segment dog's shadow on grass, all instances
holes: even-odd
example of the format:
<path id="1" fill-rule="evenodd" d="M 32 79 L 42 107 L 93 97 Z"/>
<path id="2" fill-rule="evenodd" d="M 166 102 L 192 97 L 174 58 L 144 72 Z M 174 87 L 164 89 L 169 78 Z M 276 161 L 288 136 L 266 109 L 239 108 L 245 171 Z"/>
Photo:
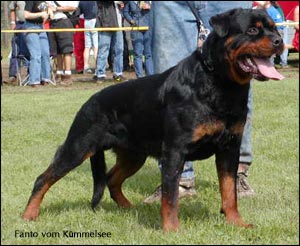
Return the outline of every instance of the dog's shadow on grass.
<path id="1" fill-rule="evenodd" d="M 133 208 L 127 209 L 119 208 L 112 200 L 110 201 L 103 202 L 96 208 L 96 213 L 102 209 L 108 212 L 115 212 L 116 210 L 120 211 L 120 210 L 126 214 L 137 218 L 139 224 L 144 227 L 148 229 L 161 230 L 162 226 L 161 213 L 160 214 L 161 206 L 160 200 L 159 202 L 154 202 L 151 204 L 146 204 L 141 200 L 133 203 Z M 211 188 L 216 185 L 206 181 L 199 181 L 199 187 L 201 187 L 201 192 L 198 192 L 197 195 L 180 199 L 179 206 L 178 214 L 180 221 L 184 223 L 189 220 L 200 221 L 205 221 L 209 220 L 212 216 L 217 216 L 218 210 L 212 213 L 208 206 L 211 201 L 201 201 L 201 193 L 207 188 Z M 214 189 L 218 189 L 218 187 L 213 187 Z M 219 196 L 219 194 L 216 195 Z M 127 198 L 130 199 L 130 197 Z"/>
<path id="2" fill-rule="evenodd" d="M 115 202 L 110 198 L 108 192 L 105 192 L 104 196 L 95 210 L 92 210 L 90 200 L 86 196 L 76 200 L 66 200 L 68 199 L 52 202 L 46 207 L 41 209 L 52 215 L 57 215 L 57 216 L 68 213 L 75 210 L 83 210 L 95 212 L 95 218 L 98 213 L 107 212 L 124 214 L 124 218 L 128 215 L 134 218 L 137 218 L 139 224 L 140 224 L 144 227 L 156 230 L 161 230 L 161 226 L 162 222 L 160 212 L 161 206 L 161 202 L 155 202 L 151 204 L 147 204 L 143 203 L 143 200 L 138 200 L 136 198 L 131 201 L 130 195 L 126 195 L 128 193 L 134 192 L 140 194 L 144 197 L 146 197 L 149 190 L 147 183 L 139 182 L 140 186 L 137 188 L 134 184 L 126 186 L 127 192 L 124 191 L 127 198 L 132 202 L 133 206 L 132 208 L 128 209 L 119 208 Z M 209 206 L 212 201 L 215 202 L 211 197 L 209 201 L 202 201 L 203 194 L 208 189 L 218 190 L 218 186 L 214 183 L 202 180 L 197 183 L 196 189 L 198 193 L 194 196 L 180 199 L 180 204 L 178 213 L 180 221 L 184 222 L 189 220 L 202 221 L 207 221 L 209 218 L 217 215 L 218 211 L 212 213 Z M 220 196 L 217 192 L 215 196 Z M 203 196 L 207 199 L 207 195 Z"/>

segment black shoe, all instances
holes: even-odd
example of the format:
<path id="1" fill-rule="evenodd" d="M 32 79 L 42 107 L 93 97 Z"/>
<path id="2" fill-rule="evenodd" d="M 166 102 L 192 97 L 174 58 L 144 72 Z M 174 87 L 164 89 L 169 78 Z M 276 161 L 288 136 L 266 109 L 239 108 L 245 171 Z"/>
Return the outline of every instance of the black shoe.
<path id="1" fill-rule="evenodd" d="M 94 77 L 93 75 L 93 79 L 96 83 L 100 83 L 99 84 L 104 82 L 108 80 L 107 79 L 106 77 L 98 77 L 95 75 Z"/>

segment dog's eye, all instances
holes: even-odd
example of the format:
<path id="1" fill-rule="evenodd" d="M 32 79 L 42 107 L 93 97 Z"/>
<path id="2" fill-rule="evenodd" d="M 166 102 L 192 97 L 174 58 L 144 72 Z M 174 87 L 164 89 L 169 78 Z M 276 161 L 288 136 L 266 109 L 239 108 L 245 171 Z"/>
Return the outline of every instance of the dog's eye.
<path id="1" fill-rule="evenodd" d="M 247 34 L 252 35 L 257 35 L 259 33 L 259 29 L 255 27 L 252 27 L 247 30 Z"/>

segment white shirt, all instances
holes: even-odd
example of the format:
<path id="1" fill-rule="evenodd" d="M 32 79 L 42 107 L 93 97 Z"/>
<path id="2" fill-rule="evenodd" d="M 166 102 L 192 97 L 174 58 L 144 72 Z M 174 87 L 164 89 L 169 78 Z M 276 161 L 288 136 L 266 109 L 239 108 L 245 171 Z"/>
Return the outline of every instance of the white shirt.
<path id="1" fill-rule="evenodd" d="M 65 6 L 78 7 L 79 3 L 79 1 L 57 1 L 57 3 L 61 6 Z M 53 14 L 53 18 L 51 19 L 65 19 L 68 17 L 61 11 L 54 11 Z M 57 7 L 57 5 L 53 2 L 55 1 L 46 1 L 50 6 Z M 73 11 L 69 12 L 72 13 L 72 12 Z"/>

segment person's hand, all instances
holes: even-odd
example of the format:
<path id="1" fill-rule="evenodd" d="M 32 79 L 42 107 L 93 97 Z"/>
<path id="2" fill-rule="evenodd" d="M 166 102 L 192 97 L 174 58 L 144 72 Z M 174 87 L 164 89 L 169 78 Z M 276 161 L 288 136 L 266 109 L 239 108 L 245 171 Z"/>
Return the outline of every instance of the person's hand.
<path id="1" fill-rule="evenodd" d="M 11 30 L 14 30 L 16 28 L 16 24 L 13 20 L 11 23 Z"/>
<path id="2" fill-rule="evenodd" d="M 41 19 L 42 17 L 44 24 L 46 22 L 49 17 L 49 14 L 45 11 L 44 11 L 40 13 L 41 15 Z"/>
<path id="3" fill-rule="evenodd" d="M 140 7 L 145 10 L 150 10 L 151 7 L 149 3 L 142 3 L 144 4 Z"/>
<path id="4" fill-rule="evenodd" d="M 123 9 L 125 5 L 124 4 L 122 1 L 119 1 L 118 3 L 118 7 L 121 11 Z"/>

